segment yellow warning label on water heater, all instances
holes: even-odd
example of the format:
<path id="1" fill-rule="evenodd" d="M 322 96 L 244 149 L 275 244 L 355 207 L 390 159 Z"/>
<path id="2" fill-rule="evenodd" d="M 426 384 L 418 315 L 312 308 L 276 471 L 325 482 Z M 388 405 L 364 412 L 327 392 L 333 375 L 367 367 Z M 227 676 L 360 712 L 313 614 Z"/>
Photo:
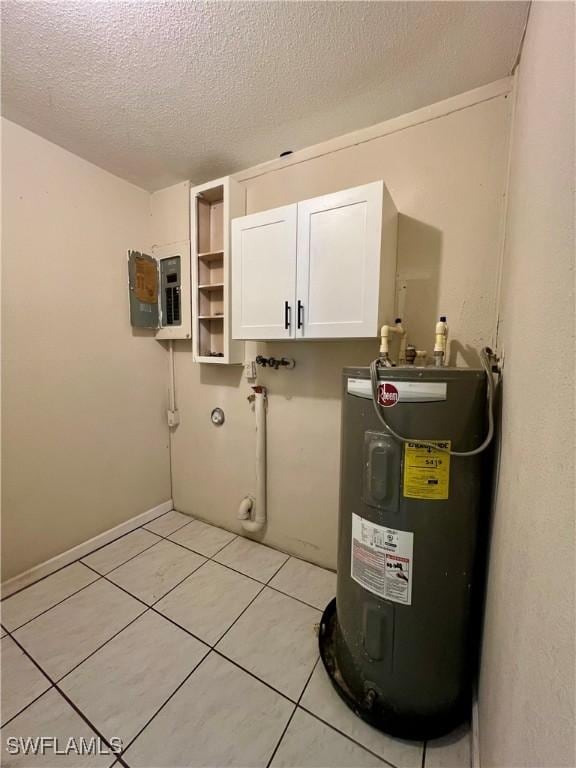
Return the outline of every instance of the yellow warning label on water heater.
<path id="1" fill-rule="evenodd" d="M 422 443 L 412 441 L 405 443 L 404 454 L 403 483 L 403 495 L 408 498 L 434 500 L 444 500 L 449 498 L 449 486 L 450 454 L 445 451 L 451 449 L 451 442 L 439 440 Z M 437 450 L 441 448 L 446 450 Z"/>

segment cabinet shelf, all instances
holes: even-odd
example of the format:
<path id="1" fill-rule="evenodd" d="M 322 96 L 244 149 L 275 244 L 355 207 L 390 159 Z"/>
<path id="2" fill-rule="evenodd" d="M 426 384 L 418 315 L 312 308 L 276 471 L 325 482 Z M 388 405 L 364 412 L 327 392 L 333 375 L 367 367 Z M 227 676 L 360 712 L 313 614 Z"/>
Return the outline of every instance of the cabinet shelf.
<path id="1" fill-rule="evenodd" d="M 232 219 L 245 214 L 245 194 L 243 188 L 229 176 L 194 187 L 191 192 L 192 287 L 193 319 L 193 360 L 200 363 L 231 364 L 243 363 L 244 343 L 231 339 L 230 277 L 230 225 Z"/>
<path id="2" fill-rule="evenodd" d="M 203 363 L 220 364 L 228 364 L 228 361 L 223 357 L 204 355 L 196 355 L 195 362 Z"/>
<path id="3" fill-rule="evenodd" d="M 201 253 L 198 253 L 198 259 L 200 259 L 207 262 L 222 259 L 224 254 L 224 250 L 217 250 L 213 251 L 209 251 Z"/>

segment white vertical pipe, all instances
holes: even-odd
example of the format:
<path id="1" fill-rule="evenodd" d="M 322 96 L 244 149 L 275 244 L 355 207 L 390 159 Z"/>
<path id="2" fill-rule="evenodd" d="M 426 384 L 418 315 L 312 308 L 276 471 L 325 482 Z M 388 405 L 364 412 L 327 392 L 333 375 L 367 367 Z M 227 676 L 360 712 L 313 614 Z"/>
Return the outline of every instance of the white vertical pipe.
<path id="1" fill-rule="evenodd" d="M 263 387 L 259 387 L 260 391 L 256 393 L 255 407 L 256 425 L 256 512 L 255 519 L 264 523 L 266 519 L 266 473 L 267 469 L 266 462 L 266 391 Z"/>
<path id="2" fill-rule="evenodd" d="M 436 367 L 441 367 L 445 365 L 446 352 L 447 348 L 448 330 L 448 326 L 444 316 L 442 316 L 435 326 L 435 343 L 433 352 L 434 362 Z"/>
<path id="3" fill-rule="evenodd" d="M 380 357 L 386 360 L 389 360 L 389 342 L 391 334 L 398 334 L 400 338 L 398 361 L 402 366 L 405 362 L 407 339 L 407 334 L 402 325 L 401 320 L 397 320 L 394 326 L 386 325 L 382 325 L 380 333 Z"/>
<path id="4" fill-rule="evenodd" d="M 256 441 L 256 496 L 255 503 L 252 507 L 254 514 L 253 519 L 242 519 L 242 528 L 248 532 L 258 532 L 264 527 L 266 520 L 266 391 L 263 386 L 254 387 L 255 395 Z"/>
<path id="5" fill-rule="evenodd" d="M 174 354 L 174 343 L 171 338 L 169 341 L 169 411 L 175 411 L 176 407 L 175 384 Z"/>

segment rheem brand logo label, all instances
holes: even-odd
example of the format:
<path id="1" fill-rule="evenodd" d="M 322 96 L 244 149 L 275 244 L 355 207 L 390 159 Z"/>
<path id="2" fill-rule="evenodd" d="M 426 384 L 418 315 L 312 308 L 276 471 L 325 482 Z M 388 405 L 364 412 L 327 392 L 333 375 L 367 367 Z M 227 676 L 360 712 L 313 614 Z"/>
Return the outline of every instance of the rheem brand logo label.
<path id="1" fill-rule="evenodd" d="M 399 400 L 399 393 L 397 387 L 393 384 L 389 382 L 384 382 L 378 385 L 378 404 L 384 407 L 391 407 L 396 405 Z"/>

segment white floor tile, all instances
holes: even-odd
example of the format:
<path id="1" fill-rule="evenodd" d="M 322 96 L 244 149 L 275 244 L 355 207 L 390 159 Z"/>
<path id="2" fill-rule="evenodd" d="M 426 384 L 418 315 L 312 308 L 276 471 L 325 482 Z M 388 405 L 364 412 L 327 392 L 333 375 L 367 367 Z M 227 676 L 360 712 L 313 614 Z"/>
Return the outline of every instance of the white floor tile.
<path id="1" fill-rule="evenodd" d="M 49 675 L 56 680 L 60 678 L 146 609 L 143 605 L 105 580 L 100 580 L 45 613 L 15 632 L 15 636 L 18 640 Z"/>
<path id="2" fill-rule="evenodd" d="M 75 743 L 79 744 L 82 738 L 88 743 L 92 738 L 97 739 L 96 735 L 56 690 L 52 689 L 45 694 L 6 726 L 1 732 L 2 768 L 35 768 L 40 765 L 44 768 L 60 768 L 64 766 L 71 768 L 104 768 L 111 765 L 115 759 L 113 755 L 80 755 L 73 751 L 66 755 L 55 755 L 53 749 L 46 750 L 44 755 L 20 754 L 11 756 L 7 751 L 7 738 L 50 737 L 57 739 L 57 747 L 62 750 L 66 749 L 70 739 L 74 739 Z M 102 748 L 107 749 L 103 742 Z"/>
<path id="3" fill-rule="evenodd" d="M 263 587 L 260 583 L 213 562 L 207 562 L 158 603 L 155 608 L 203 640 L 211 645 L 215 644 Z"/>
<path id="4" fill-rule="evenodd" d="M 470 768 L 471 764 L 471 736 L 469 724 L 465 724 L 450 734 L 439 739 L 428 741 L 426 745 L 425 768 Z"/>
<path id="5" fill-rule="evenodd" d="M 283 738 L 271 764 L 275 768 L 385 768 L 385 764 L 376 757 L 307 713 L 299 709 L 295 714 Z"/>
<path id="6" fill-rule="evenodd" d="M 159 537 L 143 529 L 138 529 L 104 547 L 96 552 L 86 557 L 82 561 L 101 574 L 105 574 L 162 540 Z"/>
<path id="7" fill-rule="evenodd" d="M 321 619 L 320 612 L 292 598 L 266 588 L 255 600 L 217 646 L 218 650 L 293 700 L 297 700 L 318 657 L 318 644 L 315 626 Z"/>
<path id="8" fill-rule="evenodd" d="M 209 768 L 231 766 L 255 768 L 266 765 L 293 709 L 293 705 L 281 696 L 213 652 L 202 663 L 128 750 L 125 761 L 133 768 L 169 768 L 204 767 Z"/>
<path id="9" fill-rule="evenodd" d="M 125 629 L 59 683 L 62 689 L 105 737 L 120 737 L 125 747 L 210 649 L 152 611 L 148 611 Z"/>
<path id="10" fill-rule="evenodd" d="M 291 557 L 269 583 L 270 586 L 274 587 L 323 611 L 336 594 L 336 574 L 333 572 L 295 558 Z"/>
<path id="11" fill-rule="evenodd" d="M 274 754 L 272 765 L 303 768 L 347 768 L 391 765 L 401 768 L 422 768 L 423 744 L 396 740 L 368 726 L 351 712 L 334 691 L 319 659 L 315 626 L 335 590 L 335 574 L 173 511 L 156 522 L 158 534 L 139 529 L 84 559 L 107 579 L 102 579 L 80 563 L 73 564 L 3 602 L 3 624 L 8 616 L 16 638 L 106 737 L 120 737 L 128 748 L 125 761 L 133 768 L 265 766 Z M 69 736 L 93 737 L 91 730 L 57 692 L 9 637 L 2 639 L 2 719 L 12 718 L 1 735 L 59 735 L 67 743 Z M 468 728 L 427 745 L 426 768 L 471 768 Z M 2 766 L 113 766 L 115 755 L 80 758 L 74 754 L 67 758 L 7 756 Z M 279 740 L 302 691 L 302 701 L 276 751 Z M 157 612 L 147 610 L 140 600 L 155 605 Z M 211 652 L 206 644 L 217 644 L 218 653 Z"/>
<path id="12" fill-rule="evenodd" d="M 170 539 L 199 553 L 207 557 L 212 557 L 221 549 L 236 538 L 236 535 L 222 529 L 207 524 L 203 522 L 194 520 L 189 524 L 170 535 Z"/>
<path id="13" fill-rule="evenodd" d="M 27 622 L 97 579 L 97 575 L 80 563 L 73 563 L 13 596 L 2 601 L 2 622 L 8 630 L 13 630 Z"/>
<path id="14" fill-rule="evenodd" d="M 162 541 L 108 574 L 109 579 L 148 604 L 152 604 L 199 567 L 205 562 L 204 558 L 178 545 L 168 541 Z"/>
<path id="15" fill-rule="evenodd" d="M 148 530 L 161 536 L 167 537 L 168 536 L 178 529 L 191 522 L 194 518 L 176 511 L 171 511 L 144 526 Z"/>
<path id="16" fill-rule="evenodd" d="M 1 679 L 1 713 L 2 723 L 6 722 L 52 685 L 48 680 L 13 641 L 10 637 L 4 637 L 0 643 L 1 655 L 0 659 Z"/>
<path id="17" fill-rule="evenodd" d="M 301 700 L 301 706 L 319 717 L 398 768 L 422 768 L 423 743 L 410 742 L 392 738 L 373 728 L 354 714 L 339 697 L 332 685 L 321 660 L 317 665 Z"/>
<path id="18" fill-rule="evenodd" d="M 214 556 L 215 560 L 264 583 L 271 579 L 284 562 L 288 559 L 287 555 L 245 538 L 239 537 Z"/>

